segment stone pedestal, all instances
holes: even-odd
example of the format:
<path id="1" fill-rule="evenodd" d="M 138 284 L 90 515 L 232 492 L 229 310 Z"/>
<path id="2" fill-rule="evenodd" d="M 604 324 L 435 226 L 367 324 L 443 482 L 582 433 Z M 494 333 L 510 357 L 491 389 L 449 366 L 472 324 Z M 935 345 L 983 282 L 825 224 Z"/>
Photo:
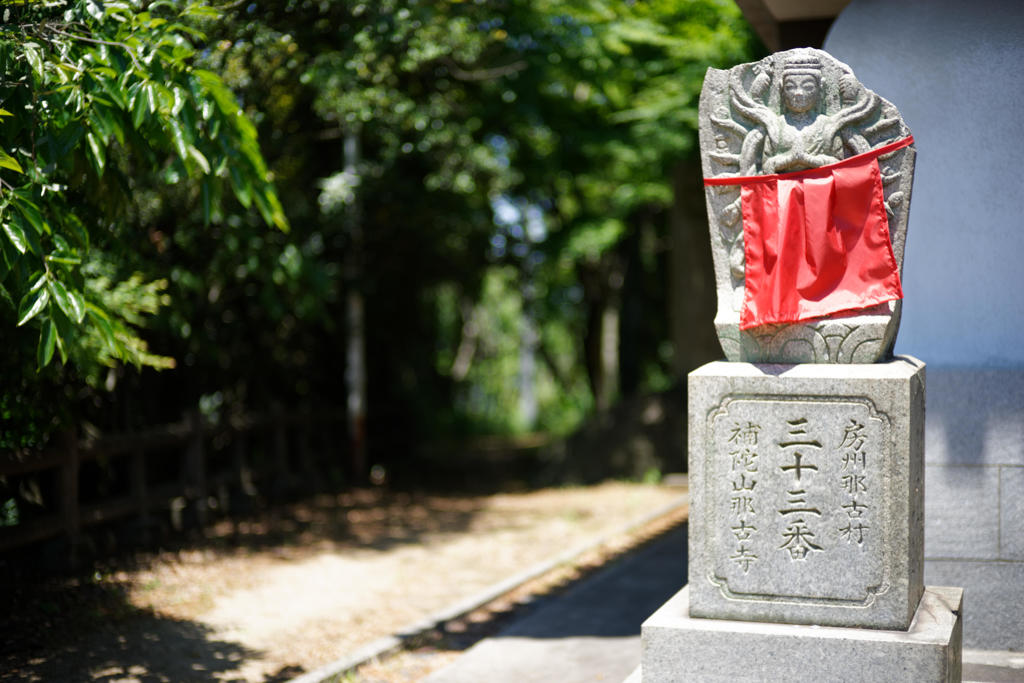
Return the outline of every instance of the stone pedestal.
<path id="1" fill-rule="evenodd" d="M 882 363 L 853 365 L 772 365 L 729 362 L 709 363 L 689 375 L 689 468 L 691 503 L 689 534 L 689 584 L 642 625 L 642 669 L 630 679 L 650 683 L 674 681 L 951 681 L 960 679 L 962 589 L 923 586 L 923 522 L 924 364 L 908 356 Z"/>
<path id="2" fill-rule="evenodd" d="M 923 478 L 924 364 L 913 358 L 901 358 L 885 363 L 857 365 L 761 365 L 727 362 L 709 363 L 689 376 L 689 466 L 691 501 L 689 553 L 690 615 L 697 617 L 906 630 L 915 612 L 923 589 Z"/>
<path id="3" fill-rule="evenodd" d="M 821 681 L 850 682 L 959 682 L 961 678 L 961 620 L 962 588 L 927 587 L 908 630 L 897 631 L 703 619 L 690 617 L 689 590 L 684 588 L 643 623 L 641 677 L 643 683 L 782 681 L 817 683 Z"/>

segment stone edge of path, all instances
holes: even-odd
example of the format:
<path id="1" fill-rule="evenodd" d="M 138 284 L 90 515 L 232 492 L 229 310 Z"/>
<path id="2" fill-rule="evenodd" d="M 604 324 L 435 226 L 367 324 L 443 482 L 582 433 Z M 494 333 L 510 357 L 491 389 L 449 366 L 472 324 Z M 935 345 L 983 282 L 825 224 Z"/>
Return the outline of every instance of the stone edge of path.
<path id="1" fill-rule="evenodd" d="M 394 634 L 380 638 L 339 659 L 292 679 L 287 683 L 329 683 L 340 679 L 346 674 L 371 661 L 398 651 L 409 637 L 429 631 L 468 614 L 512 591 L 520 586 L 553 570 L 564 564 L 571 563 L 590 551 L 612 541 L 617 537 L 634 531 L 688 504 L 690 496 L 687 492 L 651 512 L 639 516 L 615 528 L 597 539 L 580 544 L 508 578 L 494 584 L 480 592 L 432 614 L 402 629 Z"/>

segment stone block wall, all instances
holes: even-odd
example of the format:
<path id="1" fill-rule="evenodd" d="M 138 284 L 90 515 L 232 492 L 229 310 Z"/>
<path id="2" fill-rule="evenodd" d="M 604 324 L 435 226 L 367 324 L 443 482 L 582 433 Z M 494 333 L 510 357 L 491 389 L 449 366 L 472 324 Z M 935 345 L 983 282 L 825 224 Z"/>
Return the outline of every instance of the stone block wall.
<path id="1" fill-rule="evenodd" d="M 1024 296 L 1020 295 L 1021 261 L 1024 256 L 1024 210 L 1019 171 L 1024 154 L 1024 4 L 1016 0 L 853 0 L 834 22 L 823 48 L 853 68 L 861 82 L 897 106 L 915 137 L 918 153 L 905 258 L 903 319 L 895 352 L 913 355 L 927 363 L 927 405 L 925 459 L 925 584 L 964 586 L 964 647 L 1024 651 L 1024 342 Z"/>
<path id="2" fill-rule="evenodd" d="M 925 582 L 930 585 L 964 586 L 965 646 L 986 649 L 1024 649 L 1024 437 L 1024 370 L 1008 369 L 993 370 L 928 368 L 925 461 Z"/>

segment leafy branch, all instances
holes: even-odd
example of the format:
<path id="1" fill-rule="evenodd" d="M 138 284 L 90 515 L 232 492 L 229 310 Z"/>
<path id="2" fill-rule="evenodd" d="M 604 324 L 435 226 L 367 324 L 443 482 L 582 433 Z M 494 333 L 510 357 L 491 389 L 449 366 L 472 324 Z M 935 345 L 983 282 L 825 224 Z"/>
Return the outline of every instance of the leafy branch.
<path id="1" fill-rule="evenodd" d="M 172 367 L 173 360 L 150 352 L 139 334 L 147 318 L 167 302 L 165 279 L 149 280 L 129 267 L 136 233 L 124 209 L 132 194 L 148 184 L 187 182 L 198 188 L 207 224 L 222 217 L 218 200 L 226 187 L 245 210 L 253 206 L 268 225 L 284 230 L 289 227 L 259 148 L 255 129 L 219 75 L 193 67 L 202 33 L 189 23 L 193 17 L 213 18 L 218 12 L 197 3 L 181 9 L 170 3 L 151 3 L 148 8 L 113 1 L 101 6 L 91 0 L 78 0 L 62 6 L 59 20 L 48 5 L 23 14 L 38 21 L 22 23 L 22 32 L 0 31 L 0 103 L 0 222 L 0 288 L 16 312 L 17 328 L 38 330 L 38 365 L 45 368 L 56 355 L 94 377 L 100 367 L 126 362 L 139 366 Z"/>

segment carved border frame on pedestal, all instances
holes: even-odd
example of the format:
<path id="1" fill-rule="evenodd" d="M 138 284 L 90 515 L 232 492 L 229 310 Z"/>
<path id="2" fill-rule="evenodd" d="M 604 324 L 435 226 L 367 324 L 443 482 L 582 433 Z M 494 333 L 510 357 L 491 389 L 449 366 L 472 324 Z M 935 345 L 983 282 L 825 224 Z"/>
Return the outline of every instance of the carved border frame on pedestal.
<path id="1" fill-rule="evenodd" d="M 867 407 L 869 418 L 880 422 L 883 434 L 883 442 L 887 447 L 880 472 L 884 483 L 885 509 L 887 515 L 892 513 L 891 502 L 895 493 L 893 471 L 895 448 L 891 419 L 888 414 L 878 410 L 873 400 L 865 396 L 833 396 L 809 394 L 799 395 L 757 394 L 726 394 L 717 405 L 708 410 L 705 426 L 704 445 L 706 454 L 718 454 L 712 443 L 713 425 L 714 420 L 728 415 L 729 405 L 739 401 L 756 401 L 768 403 L 852 403 Z M 709 563 L 706 579 L 718 588 L 724 598 L 731 601 L 743 601 L 773 604 L 794 604 L 808 606 L 835 606 L 865 608 L 871 606 L 877 598 L 890 590 L 889 565 L 883 560 L 881 582 L 877 585 L 864 587 L 865 595 L 861 600 L 821 597 L 770 595 L 753 593 L 738 593 L 729 589 L 727 578 L 715 575 L 713 544 L 714 534 L 711 529 L 712 519 L 706 515 L 704 522 L 705 527 L 702 531 L 706 557 Z M 713 478 L 708 471 L 711 458 L 705 458 L 704 493 L 705 504 L 709 508 L 714 498 L 712 494 Z M 882 554 L 884 558 L 893 558 L 893 544 L 891 522 L 883 525 L 884 533 Z"/>

